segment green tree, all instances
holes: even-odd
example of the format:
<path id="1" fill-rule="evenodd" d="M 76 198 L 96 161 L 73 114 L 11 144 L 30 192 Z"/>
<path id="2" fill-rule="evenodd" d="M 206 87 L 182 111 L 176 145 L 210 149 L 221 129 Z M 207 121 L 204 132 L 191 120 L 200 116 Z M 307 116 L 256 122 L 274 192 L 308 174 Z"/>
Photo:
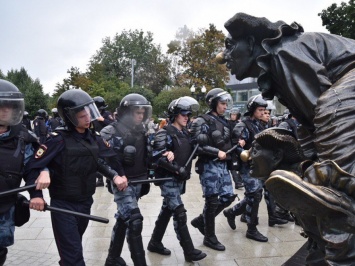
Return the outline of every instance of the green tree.
<path id="1" fill-rule="evenodd" d="M 22 93 L 24 94 L 25 106 L 26 111 L 30 114 L 31 117 L 34 117 L 39 109 L 45 109 L 48 113 L 48 105 L 49 95 L 43 93 L 43 87 L 38 79 L 33 80 L 28 74 L 24 67 L 19 70 L 12 70 L 8 72 L 5 78 L 17 86 Z"/>
<path id="2" fill-rule="evenodd" d="M 103 45 L 90 60 L 89 71 L 88 75 L 98 78 L 97 74 L 100 73 L 106 77 L 114 77 L 122 82 L 131 83 L 132 58 L 136 63 L 134 67 L 134 84 L 141 87 L 149 88 L 156 93 L 162 90 L 164 86 L 171 83 L 170 78 L 171 74 L 170 65 L 170 61 L 167 56 L 162 54 L 160 46 L 153 43 L 153 34 L 150 32 L 145 33 L 141 30 L 128 31 L 124 30 L 121 34 L 117 34 L 112 38 L 106 37 L 103 41 Z"/>
<path id="3" fill-rule="evenodd" d="M 355 39 L 355 0 L 350 0 L 348 4 L 342 2 L 339 6 L 335 3 L 330 6 L 326 9 L 322 10 L 322 12 L 318 14 L 322 20 L 322 25 L 326 27 L 326 28 L 330 33 L 339 35 L 345 37 Z"/>
<path id="4" fill-rule="evenodd" d="M 206 86 L 207 90 L 217 87 L 224 87 L 229 78 L 228 71 L 225 65 L 218 64 L 215 59 L 217 54 L 224 49 L 224 44 L 225 36 L 222 31 L 217 30 L 213 24 L 210 24 L 208 29 L 200 29 L 198 32 L 194 32 L 185 26 L 179 29 L 176 35 L 176 39 L 172 41 L 168 44 L 168 54 L 171 54 L 173 57 L 172 61 L 175 62 L 175 82 L 177 86 L 185 86 L 189 87 L 194 84 L 196 87 Z"/>

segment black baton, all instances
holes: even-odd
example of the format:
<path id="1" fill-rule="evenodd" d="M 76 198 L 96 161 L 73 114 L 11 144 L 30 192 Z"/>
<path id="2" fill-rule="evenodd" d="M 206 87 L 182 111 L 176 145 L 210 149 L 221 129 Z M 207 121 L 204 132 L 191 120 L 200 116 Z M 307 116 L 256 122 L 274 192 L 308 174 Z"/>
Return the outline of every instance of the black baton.
<path id="1" fill-rule="evenodd" d="M 0 197 L 9 196 L 7 195 L 17 194 L 17 193 L 25 191 L 29 189 L 35 188 L 37 184 L 34 184 L 30 185 L 24 186 L 14 189 L 1 192 L 0 193 Z"/>
<path id="2" fill-rule="evenodd" d="M 235 150 L 238 146 L 238 144 L 234 146 L 225 152 L 227 154 L 228 154 Z M 219 160 L 218 156 L 217 158 L 213 159 L 213 161 L 215 161 Z"/>
<path id="3" fill-rule="evenodd" d="M 151 183 L 165 181 L 170 181 L 174 179 L 170 177 L 168 178 L 164 178 L 152 179 L 140 180 L 136 180 L 128 181 L 128 184 L 134 185 L 139 184 Z"/>
<path id="4" fill-rule="evenodd" d="M 60 213 L 68 214 L 80 217 L 99 222 L 104 223 L 109 223 L 109 219 L 91 215 L 86 214 L 78 212 L 68 210 L 55 207 L 51 207 L 50 205 L 45 204 L 44 211 L 48 211 Z M 29 206 L 29 201 L 24 201 L 23 204 L 25 206 Z"/>
<path id="5" fill-rule="evenodd" d="M 197 150 L 199 146 L 199 144 L 197 144 L 194 149 L 187 161 L 184 166 L 185 169 L 191 161 Z"/>

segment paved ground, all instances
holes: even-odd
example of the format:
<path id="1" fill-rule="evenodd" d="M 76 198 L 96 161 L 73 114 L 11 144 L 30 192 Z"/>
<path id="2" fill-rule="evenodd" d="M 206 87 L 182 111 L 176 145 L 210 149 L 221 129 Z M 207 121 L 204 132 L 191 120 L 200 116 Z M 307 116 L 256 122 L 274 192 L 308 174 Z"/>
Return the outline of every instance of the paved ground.
<path id="1" fill-rule="evenodd" d="M 216 230 L 218 238 L 226 247 L 226 251 L 218 252 L 206 247 L 202 244 L 203 238 L 199 231 L 190 225 L 190 220 L 201 213 L 204 203 L 197 174 L 193 175 L 187 185 L 187 193 L 182 197 L 187 210 L 189 229 L 196 248 L 203 250 L 208 255 L 205 259 L 194 264 L 203 266 L 221 265 L 228 266 L 235 265 L 244 266 L 281 265 L 290 257 L 305 243 L 305 239 L 299 235 L 300 228 L 292 223 L 281 226 L 269 227 L 267 223 L 267 213 L 264 199 L 260 205 L 258 230 L 269 237 L 269 243 L 260 243 L 245 238 L 246 224 L 237 221 L 237 230 L 230 229 L 224 216 L 220 214 L 216 219 Z M 15 245 L 9 248 L 8 259 L 4 266 L 17 265 L 26 265 L 36 266 L 57 265 L 59 258 L 52 232 L 49 212 L 42 213 L 31 210 L 31 218 L 29 222 L 20 228 L 16 228 L 15 237 L 16 235 Z M 105 224 L 91 221 L 83 239 L 84 257 L 88 266 L 104 265 L 110 240 L 111 231 L 115 221 L 113 217 L 116 207 L 113 201 L 113 197 L 105 187 L 98 187 L 94 198 L 94 203 L 91 214 L 109 218 L 111 223 Z M 147 265 L 193 265 L 184 261 L 183 253 L 175 234 L 171 221 L 163 240 L 164 245 L 173 251 L 170 256 L 163 256 L 146 251 Z M 140 206 L 144 219 L 143 239 L 145 248 L 150 239 L 156 218 L 160 209 L 161 200 L 159 187 L 152 185 L 150 193 L 141 199 Z M 122 256 L 129 265 L 133 265 L 126 242 Z M 244 190 L 235 190 L 242 199 Z M 45 197 L 48 202 L 48 192 Z"/>

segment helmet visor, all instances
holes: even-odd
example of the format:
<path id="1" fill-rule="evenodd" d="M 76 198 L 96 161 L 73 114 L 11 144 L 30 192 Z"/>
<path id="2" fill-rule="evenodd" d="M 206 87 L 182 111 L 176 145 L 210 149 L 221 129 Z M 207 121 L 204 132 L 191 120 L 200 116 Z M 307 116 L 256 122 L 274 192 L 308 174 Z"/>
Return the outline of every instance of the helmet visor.
<path id="1" fill-rule="evenodd" d="M 218 101 L 222 102 L 226 102 L 228 106 L 228 107 L 232 107 L 233 105 L 233 101 L 232 96 L 227 92 L 225 91 L 220 93 L 215 97 L 219 97 L 218 100 Z"/>
<path id="2" fill-rule="evenodd" d="M 132 121 L 134 125 L 138 125 L 142 123 L 147 124 L 152 116 L 152 106 L 150 105 L 131 105 L 130 107 L 129 105 L 130 111 L 130 116 L 132 116 Z M 128 117 L 124 118 L 127 119 Z"/>
<path id="3" fill-rule="evenodd" d="M 75 107 L 71 108 L 66 108 L 66 113 L 67 117 L 74 126 L 76 127 L 83 124 L 92 122 L 101 116 L 99 111 L 96 106 L 93 102 L 90 102 L 90 103 Z"/>
<path id="4" fill-rule="evenodd" d="M 174 104 L 177 109 L 184 111 L 196 112 L 198 111 L 200 106 L 198 102 L 193 98 L 188 96 L 183 96 L 185 97 L 180 97 L 180 98 L 176 100 Z"/>
<path id="5" fill-rule="evenodd" d="M 0 101 L 0 125 L 5 126 L 11 126 L 19 124 L 22 120 L 24 112 L 24 102 L 23 98 L 1 98 Z"/>

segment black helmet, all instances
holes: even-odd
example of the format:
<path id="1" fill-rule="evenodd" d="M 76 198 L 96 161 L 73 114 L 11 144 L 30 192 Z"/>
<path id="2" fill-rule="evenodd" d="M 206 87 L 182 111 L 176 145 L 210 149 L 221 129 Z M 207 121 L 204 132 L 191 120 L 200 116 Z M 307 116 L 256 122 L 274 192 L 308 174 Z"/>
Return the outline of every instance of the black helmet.
<path id="1" fill-rule="evenodd" d="M 78 124 L 76 116 L 77 113 L 85 109 L 90 115 L 92 121 L 96 120 L 96 119 L 101 116 L 95 104 L 93 99 L 84 91 L 80 89 L 72 89 L 66 91 L 59 96 L 57 104 L 57 109 L 60 116 L 64 121 L 68 125 L 73 125 L 75 128 Z"/>
<path id="2" fill-rule="evenodd" d="M 45 119 L 46 119 L 48 115 L 47 111 L 46 111 L 43 109 L 39 109 L 37 112 L 37 116 L 41 117 Z"/>
<path id="3" fill-rule="evenodd" d="M 93 99 L 95 103 L 95 104 L 100 111 L 105 109 L 109 106 L 105 104 L 105 102 L 104 98 L 100 96 L 97 96 L 93 98 Z"/>
<path id="4" fill-rule="evenodd" d="M 24 111 L 24 99 L 23 95 L 15 85 L 8 81 L 0 79 L 0 125 L 5 126 L 12 126 L 21 123 L 23 117 Z"/>
<path id="5" fill-rule="evenodd" d="M 211 90 L 206 94 L 206 98 L 205 100 L 207 104 L 210 108 L 211 110 L 216 111 L 216 109 L 218 101 L 222 101 L 221 102 L 225 101 L 229 104 L 227 105 L 232 105 L 233 103 L 232 97 L 231 96 L 228 92 L 220 88 L 215 88 Z"/>
<path id="6" fill-rule="evenodd" d="M 60 117 L 59 116 L 57 108 L 52 108 L 51 112 L 52 112 L 54 118 Z"/>
<path id="7" fill-rule="evenodd" d="M 118 108 L 117 109 L 117 114 L 119 119 L 123 119 L 127 121 L 128 122 L 132 122 L 132 115 L 133 115 L 132 111 L 135 109 L 139 108 L 144 108 L 145 112 L 143 120 L 144 122 L 148 122 L 152 114 L 152 107 L 149 101 L 143 96 L 139 94 L 134 93 L 126 95 L 123 99 L 122 99 Z"/>
<path id="8" fill-rule="evenodd" d="M 239 108 L 234 107 L 234 109 L 233 107 L 230 111 L 230 115 L 233 114 L 239 114 L 240 112 Z"/>
<path id="9" fill-rule="evenodd" d="M 25 118 L 29 117 L 29 113 L 26 111 L 24 111 L 23 116 Z"/>
<path id="10" fill-rule="evenodd" d="M 254 111 L 258 108 L 256 107 L 264 107 L 266 108 L 268 104 L 267 103 L 262 97 L 261 94 L 257 94 L 259 95 L 255 95 L 251 97 L 250 97 L 247 103 L 247 109 L 248 111 L 243 115 L 245 116 L 249 116 L 253 115 Z"/>
<path id="11" fill-rule="evenodd" d="M 193 98 L 188 96 L 184 96 L 174 100 L 169 104 L 168 108 L 168 112 L 169 118 L 171 122 L 174 122 L 174 118 L 179 114 L 187 114 L 191 116 L 192 112 L 197 112 L 199 109 L 199 103 Z"/>

